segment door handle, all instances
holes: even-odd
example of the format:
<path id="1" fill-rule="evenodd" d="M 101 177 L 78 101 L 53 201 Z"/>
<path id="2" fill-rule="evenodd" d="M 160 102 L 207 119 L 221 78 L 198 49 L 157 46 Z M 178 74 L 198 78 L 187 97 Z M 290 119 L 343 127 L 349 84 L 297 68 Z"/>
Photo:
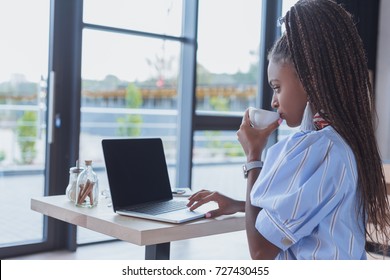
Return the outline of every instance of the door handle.
<path id="1" fill-rule="evenodd" d="M 48 144 L 50 144 L 54 143 L 54 136 L 55 116 L 54 112 L 55 96 L 55 73 L 54 71 L 50 71 L 49 76 L 49 92 L 48 96 L 49 100 L 48 105 L 48 131 L 47 129 L 48 137 Z"/>

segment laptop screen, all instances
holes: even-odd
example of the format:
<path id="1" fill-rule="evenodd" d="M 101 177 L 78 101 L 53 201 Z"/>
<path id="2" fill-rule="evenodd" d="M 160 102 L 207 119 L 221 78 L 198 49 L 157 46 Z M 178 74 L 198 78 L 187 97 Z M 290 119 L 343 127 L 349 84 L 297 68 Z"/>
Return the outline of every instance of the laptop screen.
<path id="1" fill-rule="evenodd" d="M 153 201 L 167 200 L 172 199 L 171 189 L 163 146 L 161 139 L 157 138 L 138 139 L 106 139 L 102 140 L 103 151 L 104 155 L 108 179 L 114 210 L 137 204 Z"/>

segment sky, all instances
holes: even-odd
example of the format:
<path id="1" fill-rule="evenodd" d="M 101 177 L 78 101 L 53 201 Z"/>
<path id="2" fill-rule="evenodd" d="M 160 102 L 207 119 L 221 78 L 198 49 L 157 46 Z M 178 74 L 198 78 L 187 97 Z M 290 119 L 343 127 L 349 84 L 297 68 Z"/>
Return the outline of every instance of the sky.
<path id="1" fill-rule="evenodd" d="M 8 80 L 12 73 L 23 73 L 31 81 L 40 81 L 40 75 L 47 73 L 48 55 L 48 30 L 49 0 L 0 0 L 0 36 L 1 40 L 0 49 L 0 82 Z"/>
<path id="2" fill-rule="evenodd" d="M 199 21 L 198 38 L 199 42 L 198 61 L 212 73 L 234 73 L 239 70 L 247 71 L 253 58 L 249 51 L 255 51 L 258 46 L 260 31 L 261 0 L 245 0 L 244 2 L 235 0 L 215 0 L 211 1 L 200 1 L 199 8 Z M 130 79 L 127 77 L 137 77 L 141 80 L 150 76 L 150 69 L 145 62 L 145 57 L 139 55 L 139 50 L 149 54 L 149 57 L 153 57 L 155 53 L 161 55 L 161 42 L 153 39 L 141 39 L 137 37 L 131 38 L 127 36 L 103 33 L 94 31 L 85 31 L 85 46 L 83 56 L 84 62 L 83 75 L 88 77 L 101 78 L 110 68 L 110 72 L 123 79 Z M 148 14 L 150 5 L 152 1 L 141 2 L 146 6 L 137 6 L 135 10 L 125 7 L 122 0 L 116 0 L 112 3 L 122 8 L 104 12 L 110 9 L 100 1 L 85 8 L 85 22 L 114 25 L 120 27 L 127 27 L 138 28 L 143 31 L 158 32 L 176 36 L 180 36 L 181 14 L 182 7 L 179 1 L 159 1 L 161 13 Z M 180 45 L 174 42 L 166 42 L 164 52 L 165 58 L 175 57 L 175 65 L 177 73 Z M 98 61 L 104 68 L 91 67 Z M 94 48 L 93 45 L 105 46 L 103 54 L 103 48 Z M 140 14 L 147 14 L 147 18 L 143 16 L 139 17 Z M 169 7 L 169 17 L 167 17 L 167 7 Z M 162 6 L 163 2 L 170 3 Z M 112 45 L 111 42 L 119 42 Z M 136 67 L 132 67 L 135 63 Z"/>
<path id="3" fill-rule="evenodd" d="M 198 61 L 212 73 L 234 73 L 238 71 L 246 71 L 255 58 L 251 53 L 259 48 L 261 0 L 199 0 L 199 21 L 198 38 L 199 42 Z M 38 82 L 42 74 L 46 78 L 48 66 L 48 44 L 49 0 L 0 0 L 0 33 L 2 44 L 0 44 L 0 82 L 8 80 L 12 73 L 23 73 L 29 81 Z M 168 42 L 163 43 L 159 40 L 136 37 L 86 30 L 83 39 L 84 44 L 82 70 L 83 78 L 94 79 L 102 79 L 108 74 L 112 74 L 123 80 L 142 80 L 156 74 L 147 63 L 145 56 L 139 55 L 141 50 L 148 57 L 153 59 L 157 56 L 163 56 L 168 60 L 172 59 L 172 72 L 177 72 L 180 49 L 180 44 L 173 42 Z M 181 0 L 144 0 L 140 1 L 118 0 L 84 0 L 84 22 L 113 25 L 122 28 L 132 28 L 150 32 L 163 33 L 176 36 L 180 36 L 181 12 Z"/>

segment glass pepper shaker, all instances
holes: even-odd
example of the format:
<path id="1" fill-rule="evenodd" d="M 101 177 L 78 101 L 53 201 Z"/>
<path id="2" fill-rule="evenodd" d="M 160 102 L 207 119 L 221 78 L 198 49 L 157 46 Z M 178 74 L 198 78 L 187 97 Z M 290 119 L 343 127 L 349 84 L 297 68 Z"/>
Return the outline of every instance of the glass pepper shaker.
<path id="1" fill-rule="evenodd" d="M 82 207 L 87 207 L 91 208 L 97 205 L 99 196 L 98 183 L 98 178 L 92 167 L 92 160 L 85 160 L 85 168 L 79 175 L 77 180 L 76 189 L 76 200 L 75 205 Z"/>
<path id="2" fill-rule="evenodd" d="M 69 181 L 68 185 L 66 189 L 66 196 L 67 196 L 69 200 L 75 203 L 76 201 L 76 188 L 77 180 L 79 175 L 84 169 L 81 167 L 75 166 L 77 167 L 71 167 L 69 170 Z"/>

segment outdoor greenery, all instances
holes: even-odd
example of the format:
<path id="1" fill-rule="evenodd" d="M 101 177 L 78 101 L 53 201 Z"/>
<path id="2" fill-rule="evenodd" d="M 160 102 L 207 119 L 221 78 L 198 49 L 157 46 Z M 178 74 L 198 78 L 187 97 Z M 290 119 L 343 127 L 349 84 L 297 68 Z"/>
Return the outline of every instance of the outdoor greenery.
<path id="1" fill-rule="evenodd" d="M 240 157 L 245 155 L 239 143 L 235 142 L 223 142 L 217 138 L 222 135 L 221 131 L 205 131 L 205 135 L 207 139 L 207 147 L 211 150 L 214 155 L 218 153 L 216 151 L 230 157 Z M 229 106 L 228 99 L 223 97 L 211 97 L 210 104 L 215 111 L 229 111 Z"/>
<path id="2" fill-rule="evenodd" d="M 17 137 L 17 141 L 19 145 L 21 154 L 21 159 L 20 164 L 29 164 L 33 163 L 37 153 L 36 149 L 37 125 L 37 113 L 33 111 L 26 111 L 17 121 L 16 133 Z"/>
<path id="3" fill-rule="evenodd" d="M 0 150 L 0 162 L 4 161 L 6 157 L 5 151 L 4 150 Z"/>
<path id="4" fill-rule="evenodd" d="M 238 142 L 225 142 L 223 146 L 225 153 L 228 157 L 241 157 L 245 156 L 245 154 L 241 146 Z"/>
<path id="5" fill-rule="evenodd" d="M 117 118 L 117 122 L 119 123 L 118 136 L 138 136 L 141 134 L 141 130 L 140 125 L 143 121 L 141 116 L 139 115 L 128 114 L 123 117 Z M 131 82 L 126 89 L 126 108 L 141 108 L 143 101 L 142 95 L 138 87 L 137 87 Z"/>

